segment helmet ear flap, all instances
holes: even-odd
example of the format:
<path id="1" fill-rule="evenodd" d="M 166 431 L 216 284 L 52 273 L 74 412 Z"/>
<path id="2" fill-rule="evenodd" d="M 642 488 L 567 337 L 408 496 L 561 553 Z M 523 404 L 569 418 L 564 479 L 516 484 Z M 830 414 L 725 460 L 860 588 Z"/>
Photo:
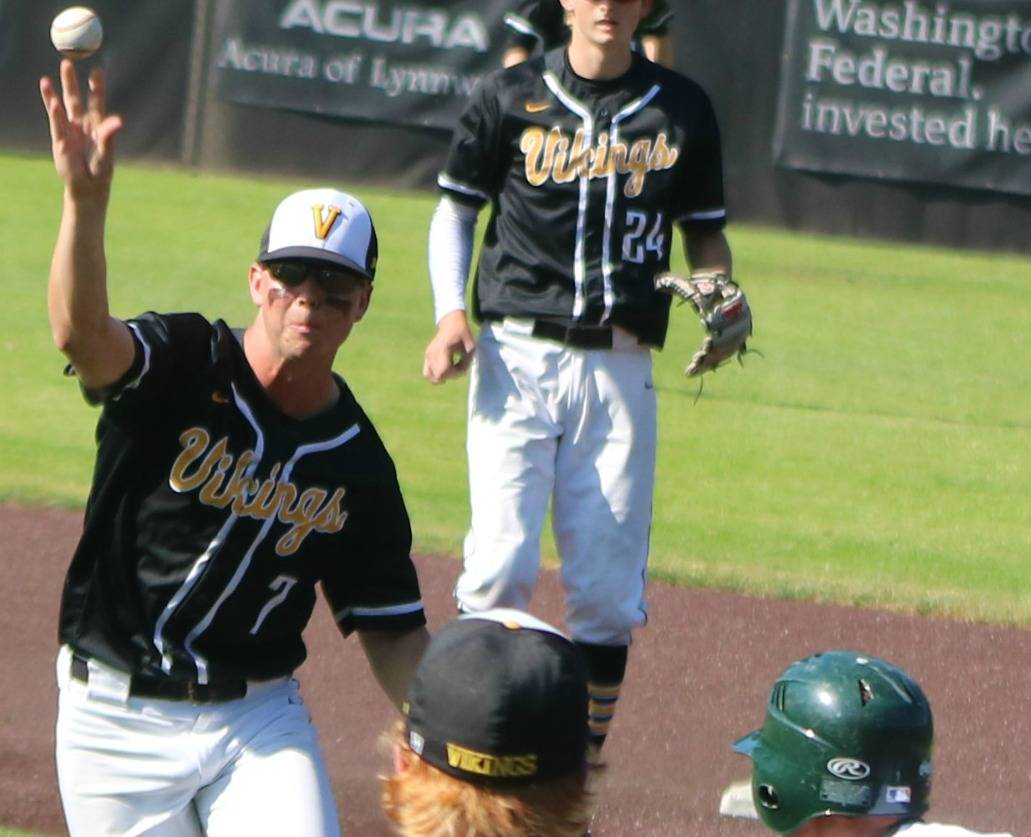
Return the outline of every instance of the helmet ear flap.
<path id="1" fill-rule="evenodd" d="M 818 799 L 817 779 L 803 766 L 793 758 L 787 757 L 760 743 L 751 754 L 753 762 L 752 797 L 759 818 L 769 829 L 782 834 L 787 834 L 797 829 L 820 808 L 814 797 Z"/>

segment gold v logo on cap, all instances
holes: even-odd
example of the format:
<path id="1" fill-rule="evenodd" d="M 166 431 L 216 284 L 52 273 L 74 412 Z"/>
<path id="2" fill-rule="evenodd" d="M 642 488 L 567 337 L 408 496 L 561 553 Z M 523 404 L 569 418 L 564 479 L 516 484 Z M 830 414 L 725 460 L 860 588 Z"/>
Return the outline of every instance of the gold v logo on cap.
<path id="1" fill-rule="evenodd" d="M 336 220 L 341 214 L 341 209 L 334 206 L 329 206 L 325 217 L 323 217 L 324 206 L 321 204 L 314 204 L 312 208 L 315 225 L 315 233 L 317 238 L 321 240 L 325 240 L 332 228 Z"/>

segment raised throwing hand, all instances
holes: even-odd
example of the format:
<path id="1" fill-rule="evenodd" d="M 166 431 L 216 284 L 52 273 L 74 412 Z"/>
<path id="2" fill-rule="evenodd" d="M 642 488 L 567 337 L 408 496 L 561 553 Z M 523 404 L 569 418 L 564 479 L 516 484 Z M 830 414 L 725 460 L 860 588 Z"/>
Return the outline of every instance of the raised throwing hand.
<path id="1" fill-rule="evenodd" d="M 103 70 L 95 69 L 90 73 L 88 102 L 84 103 L 73 62 L 65 59 L 60 64 L 61 95 L 49 77 L 40 78 L 40 91 L 49 120 L 54 163 L 73 198 L 106 197 L 109 192 L 114 166 L 114 138 L 122 126 L 121 116 L 106 114 L 104 79 Z"/>

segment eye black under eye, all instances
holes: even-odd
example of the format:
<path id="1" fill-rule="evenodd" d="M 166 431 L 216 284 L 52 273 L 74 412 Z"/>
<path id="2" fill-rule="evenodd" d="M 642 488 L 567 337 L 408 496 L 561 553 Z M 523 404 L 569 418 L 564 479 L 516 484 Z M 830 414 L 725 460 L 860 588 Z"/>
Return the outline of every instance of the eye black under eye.
<path id="1" fill-rule="evenodd" d="M 345 297 L 332 295 L 327 295 L 324 300 L 324 303 L 328 306 L 339 311 L 346 311 L 350 309 L 352 305 L 352 301 L 349 297 Z"/>

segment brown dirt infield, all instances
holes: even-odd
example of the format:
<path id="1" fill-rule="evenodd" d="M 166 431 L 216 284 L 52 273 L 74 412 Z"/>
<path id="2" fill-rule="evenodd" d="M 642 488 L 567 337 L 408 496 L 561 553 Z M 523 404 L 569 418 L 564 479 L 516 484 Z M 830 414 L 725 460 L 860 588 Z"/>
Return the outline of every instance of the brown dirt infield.
<path id="1" fill-rule="evenodd" d="M 925 687 L 936 713 L 937 739 L 933 819 L 979 829 L 1031 834 L 1031 697 L 1031 631 L 858 609 L 772 600 L 653 584 L 650 589 L 651 621 L 635 642 L 623 698 L 607 751 L 609 766 L 599 786 L 600 803 L 593 832 L 599 837 L 631 835 L 755 835 L 766 833 L 755 823 L 718 817 L 719 792 L 731 781 L 748 775 L 748 762 L 730 751 L 730 741 L 760 723 L 767 687 L 787 662 L 816 650 L 844 646 L 884 656 L 909 670 Z M 64 569 L 81 525 L 81 514 L 61 510 L 0 507 L 0 561 L 6 580 L 0 612 L 0 668 L 4 672 L 0 708 L 0 823 L 47 833 L 64 833 L 52 757 L 56 700 L 53 671 L 56 648 L 56 615 Z M 326 752 L 345 830 L 349 835 L 387 835 L 378 813 L 376 773 L 388 765 L 375 740 L 395 715 L 373 683 L 355 640 L 342 641 L 322 604 L 308 630 L 310 658 L 298 673 Z M 453 616 L 449 592 L 457 570 L 456 561 L 430 557 L 417 560 L 431 629 Z M 544 618 L 560 622 L 561 597 L 555 573 L 545 572 L 533 610 Z"/>

